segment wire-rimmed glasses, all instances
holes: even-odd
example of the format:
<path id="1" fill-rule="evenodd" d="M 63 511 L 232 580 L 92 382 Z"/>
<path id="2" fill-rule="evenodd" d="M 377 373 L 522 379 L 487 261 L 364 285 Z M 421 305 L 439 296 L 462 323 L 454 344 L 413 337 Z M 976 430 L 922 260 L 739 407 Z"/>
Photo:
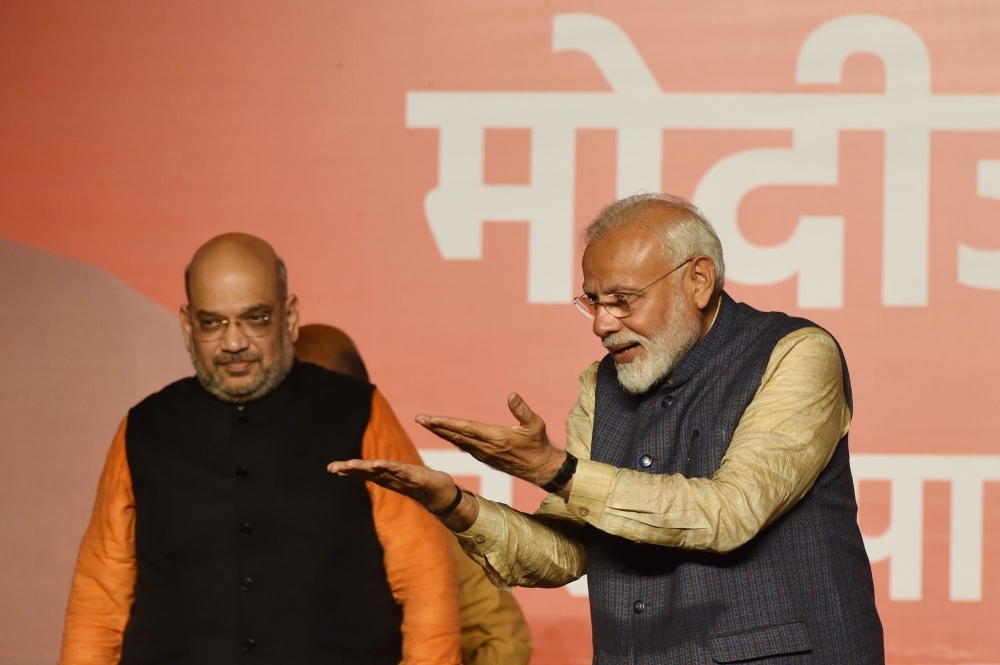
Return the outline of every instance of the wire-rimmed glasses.
<path id="1" fill-rule="evenodd" d="M 582 314 L 591 319 L 596 318 L 598 307 L 604 308 L 607 313 L 614 317 L 619 319 L 628 317 L 632 310 L 632 301 L 640 296 L 655 284 L 665 278 L 693 260 L 693 258 L 689 258 L 666 273 L 657 278 L 635 293 L 629 294 L 614 293 L 609 295 L 605 301 L 596 300 L 585 294 L 577 297 L 573 301 L 577 308 Z"/>

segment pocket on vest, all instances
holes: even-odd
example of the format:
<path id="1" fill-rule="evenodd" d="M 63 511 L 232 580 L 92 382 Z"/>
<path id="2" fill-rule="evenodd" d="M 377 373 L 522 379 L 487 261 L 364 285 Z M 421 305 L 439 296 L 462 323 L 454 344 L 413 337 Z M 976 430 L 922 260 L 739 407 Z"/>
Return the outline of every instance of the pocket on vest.
<path id="1" fill-rule="evenodd" d="M 809 652 L 812 648 L 805 622 L 794 622 L 746 630 L 710 637 L 708 643 L 711 656 L 716 663 L 734 663 L 773 656 L 788 655 Z"/>

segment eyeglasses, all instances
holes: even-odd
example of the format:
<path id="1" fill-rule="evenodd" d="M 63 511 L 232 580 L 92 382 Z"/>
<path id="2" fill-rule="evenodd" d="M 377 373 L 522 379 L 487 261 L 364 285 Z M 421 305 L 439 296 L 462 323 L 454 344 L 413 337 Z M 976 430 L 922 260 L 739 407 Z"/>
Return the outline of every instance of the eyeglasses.
<path id="1" fill-rule="evenodd" d="M 587 295 L 577 296 L 573 301 L 577 308 L 582 314 L 591 319 L 595 319 L 599 307 L 604 308 L 607 313 L 619 319 L 628 317 L 632 311 L 632 301 L 640 296 L 655 284 L 665 278 L 693 260 L 693 258 L 686 260 L 633 294 L 610 294 L 607 301 L 603 302 L 594 299 Z"/>
<path id="2" fill-rule="evenodd" d="M 240 331 L 247 337 L 256 338 L 263 337 L 270 332 L 272 325 L 272 317 L 270 313 L 260 312 L 253 312 L 231 319 L 213 316 L 199 316 L 194 323 L 193 330 L 194 337 L 200 341 L 212 342 L 223 338 L 231 323 L 235 324 Z"/>

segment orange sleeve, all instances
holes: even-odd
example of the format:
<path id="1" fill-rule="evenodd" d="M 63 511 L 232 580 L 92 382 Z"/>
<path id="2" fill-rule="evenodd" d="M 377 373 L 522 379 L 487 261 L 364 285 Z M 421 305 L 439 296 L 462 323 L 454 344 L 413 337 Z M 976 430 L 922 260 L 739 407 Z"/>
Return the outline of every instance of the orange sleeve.
<path id="1" fill-rule="evenodd" d="M 461 661 L 458 593 L 455 565 L 446 530 L 432 515 L 411 499 L 367 482 L 373 508 L 373 517 L 377 534 L 384 551 L 384 562 L 389 584 L 397 603 L 402 607 L 403 665 L 458 665 Z M 423 464 L 418 453 L 381 393 L 376 390 L 373 396 L 371 417 L 362 442 L 362 458 L 367 459 L 387 459 L 413 464 Z"/>
<path id="2" fill-rule="evenodd" d="M 121 655 L 123 635 L 133 602 L 136 574 L 134 528 L 134 501 L 131 479 L 125 452 L 126 421 L 123 420 L 113 441 L 99 483 L 93 513 L 81 544 L 73 577 L 63 636 L 59 665 L 118 665 Z"/>

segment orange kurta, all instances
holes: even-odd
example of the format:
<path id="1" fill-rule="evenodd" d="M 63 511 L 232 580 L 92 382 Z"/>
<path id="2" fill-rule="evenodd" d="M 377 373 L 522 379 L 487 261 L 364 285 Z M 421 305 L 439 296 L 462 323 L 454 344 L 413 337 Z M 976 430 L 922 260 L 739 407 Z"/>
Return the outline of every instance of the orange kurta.
<path id="1" fill-rule="evenodd" d="M 92 517 L 80 547 L 67 610 L 60 665 L 116 665 L 120 660 L 123 635 L 133 601 L 136 576 L 135 547 L 135 508 L 125 443 L 126 423 L 124 419 L 113 441 L 99 484 Z M 397 603 L 402 607 L 403 664 L 408 665 L 456 665 L 460 663 L 458 594 L 455 567 L 446 530 L 418 504 L 394 492 L 366 482 L 372 505 L 374 525 L 384 552 L 384 563 L 390 588 Z M 419 455 L 379 390 L 373 393 L 371 416 L 363 438 L 361 454 L 364 459 L 389 459 L 420 465 Z"/>

